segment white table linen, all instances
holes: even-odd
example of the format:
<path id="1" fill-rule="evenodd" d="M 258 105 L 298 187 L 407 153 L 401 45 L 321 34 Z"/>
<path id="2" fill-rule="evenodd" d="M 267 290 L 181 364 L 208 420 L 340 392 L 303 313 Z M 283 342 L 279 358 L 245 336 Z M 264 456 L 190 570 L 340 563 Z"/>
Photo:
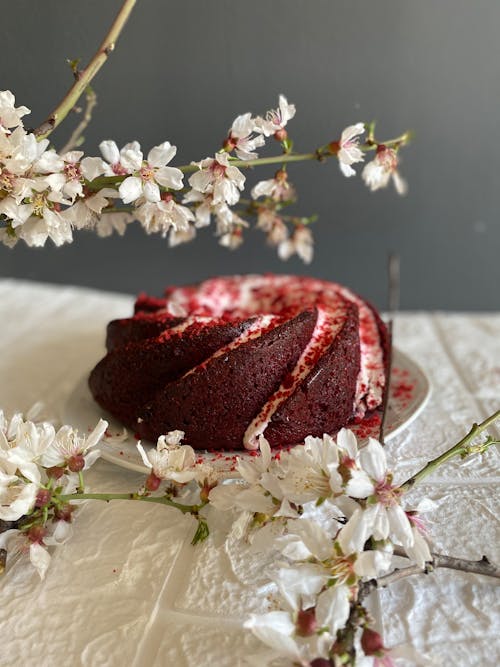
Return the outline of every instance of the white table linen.
<path id="1" fill-rule="evenodd" d="M 268 590 L 262 566 L 255 557 L 250 561 L 236 544 L 218 550 L 210 541 L 192 548 L 193 520 L 162 506 L 117 501 L 110 504 L 91 501 L 79 510 L 70 542 L 54 551 L 51 566 L 43 583 L 25 560 L 18 561 L 0 581 L 0 663 L 1 667 L 38 666 L 174 667 L 235 666 L 260 643 L 241 628 L 247 613 L 264 610 Z M 66 398 L 77 382 L 103 355 L 105 326 L 110 319 L 130 315 L 133 299 L 128 296 L 2 279 L 0 283 L 0 406 L 7 412 L 28 409 L 35 401 L 44 400 L 52 414 L 59 415 Z M 472 424 L 500 407 L 500 314 L 403 313 L 396 317 L 395 344 L 419 363 L 431 379 L 433 395 L 422 416 L 386 447 L 391 464 L 401 481 L 458 440 Z M 387 647 L 411 641 L 419 648 L 441 658 L 444 665 L 500 665 L 499 586 L 490 578 L 439 569 L 436 573 L 405 579 L 378 593 L 375 607 Z M 484 555 L 499 563 L 499 538 L 498 450 L 464 461 L 449 462 L 411 493 L 415 501 L 426 495 L 437 503 L 437 509 L 427 516 L 435 550 L 459 557 L 476 559 Z M 123 492 L 137 489 L 144 477 L 101 460 L 85 475 L 90 491 Z"/>

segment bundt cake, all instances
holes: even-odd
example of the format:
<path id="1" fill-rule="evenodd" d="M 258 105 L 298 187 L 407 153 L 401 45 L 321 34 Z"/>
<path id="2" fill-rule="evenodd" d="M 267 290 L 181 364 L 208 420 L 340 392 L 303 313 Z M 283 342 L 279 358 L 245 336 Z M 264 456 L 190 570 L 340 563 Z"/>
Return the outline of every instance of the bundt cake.
<path id="1" fill-rule="evenodd" d="M 373 307 L 341 285 L 305 277 L 274 275 L 250 275 L 216 278 L 192 286 L 167 288 L 165 298 L 137 297 L 134 317 L 109 322 L 107 333 L 107 354 L 92 371 L 89 381 L 91 392 L 98 403 L 142 438 L 155 441 L 159 435 L 177 429 L 185 432 L 184 443 L 198 449 L 257 449 L 259 435 L 263 433 L 272 446 L 297 444 L 308 435 L 333 433 L 354 419 L 359 419 L 382 404 L 386 382 L 389 340 L 386 327 Z"/>

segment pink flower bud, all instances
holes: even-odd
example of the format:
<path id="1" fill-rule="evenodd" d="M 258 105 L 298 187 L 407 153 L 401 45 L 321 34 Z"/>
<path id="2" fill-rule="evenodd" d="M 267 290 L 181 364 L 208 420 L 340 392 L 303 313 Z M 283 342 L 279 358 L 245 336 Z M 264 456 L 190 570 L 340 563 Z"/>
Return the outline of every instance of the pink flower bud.
<path id="1" fill-rule="evenodd" d="M 300 610 L 297 615 L 296 624 L 296 633 L 302 637 L 306 637 L 314 635 L 317 629 L 317 623 L 315 615 L 315 608 L 310 608 L 306 610 Z"/>
<path id="2" fill-rule="evenodd" d="M 39 489 L 36 496 L 35 507 L 40 508 L 45 507 L 51 501 L 52 493 L 47 489 Z"/>
<path id="3" fill-rule="evenodd" d="M 63 468 L 59 466 L 56 466 L 48 468 L 47 469 L 46 471 L 48 476 L 54 478 L 54 479 L 58 479 L 62 476 L 64 472 L 64 468 Z"/>
<path id="4" fill-rule="evenodd" d="M 340 149 L 340 142 L 338 141 L 333 141 L 328 144 L 328 146 L 329 152 L 333 155 L 337 155 Z"/>
<path id="5" fill-rule="evenodd" d="M 85 461 L 83 455 L 75 455 L 70 457 L 67 463 L 68 467 L 71 472 L 79 472 L 83 469 L 85 465 Z"/>
<path id="6" fill-rule="evenodd" d="M 323 658 L 316 658 L 310 662 L 310 667 L 332 667 L 332 663 L 330 660 Z"/>
<path id="7" fill-rule="evenodd" d="M 55 519 L 60 520 L 70 523 L 72 520 L 72 514 L 75 508 L 75 507 L 69 504 L 65 504 L 57 508 L 55 512 Z"/>
<path id="8" fill-rule="evenodd" d="M 286 140 L 288 136 L 288 132 L 283 128 L 280 128 L 275 132 L 274 137 L 276 140 L 282 142 Z"/>
<path id="9" fill-rule="evenodd" d="M 145 484 L 146 489 L 151 492 L 156 491 L 159 487 L 161 483 L 161 478 L 157 477 L 152 471 L 149 476 L 147 478 Z"/>
<path id="10" fill-rule="evenodd" d="M 381 637 L 379 633 L 371 629 L 366 627 L 363 631 L 361 639 L 361 645 L 364 652 L 367 656 L 380 655 L 385 648 Z"/>
<path id="11" fill-rule="evenodd" d="M 27 536 L 30 541 L 34 543 L 42 543 L 45 535 L 46 531 L 44 527 L 39 525 L 34 525 L 28 530 Z"/>

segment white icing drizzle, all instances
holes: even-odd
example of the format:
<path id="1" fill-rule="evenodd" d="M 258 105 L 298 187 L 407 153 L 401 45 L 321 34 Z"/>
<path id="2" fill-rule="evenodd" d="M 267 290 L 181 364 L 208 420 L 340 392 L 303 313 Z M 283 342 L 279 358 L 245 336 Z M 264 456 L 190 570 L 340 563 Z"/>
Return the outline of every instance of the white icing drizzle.
<path id="1" fill-rule="evenodd" d="M 281 318 L 271 315 L 262 315 L 239 335 L 229 343 L 218 350 L 202 362 L 189 370 L 180 378 L 183 379 L 195 372 L 199 369 L 204 367 L 215 359 L 228 353 L 246 343 L 259 337 L 265 332 L 269 330 L 273 322 L 279 323 L 282 322 Z"/>
<path id="2" fill-rule="evenodd" d="M 259 436 L 264 433 L 272 417 L 281 404 L 291 395 L 295 392 L 300 383 L 311 373 L 311 359 L 316 363 L 330 346 L 344 323 L 344 318 L 339 318 L 340 311 L 345 312 L 345 308 L 340 308 L 336 311 L 317 306 L 318 315 L 311 338 L 301 354 L 290 376 L 286 379 L 286 383 L 282 383 L 277 391 L 272 394 L 259 413 L 248 426 L 243 438 L 244 448 L 248 450 L 257 450 L 259 445 L 258 440 Z"/>

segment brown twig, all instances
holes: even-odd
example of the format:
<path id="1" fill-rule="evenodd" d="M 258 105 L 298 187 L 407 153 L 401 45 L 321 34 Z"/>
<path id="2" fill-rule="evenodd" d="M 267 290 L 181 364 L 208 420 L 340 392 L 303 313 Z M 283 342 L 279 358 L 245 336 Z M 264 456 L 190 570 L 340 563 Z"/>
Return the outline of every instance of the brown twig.
<path id="1" fill-rule="evenodd" d="M 451 569 L 488 576 L 495 578 L 500 578 L 500 568 L 489 561 L 487 557 L 483 556 L 480 560 L 473 560 L 463 559 L 433 552 L 431 553 L 432 559 L 428 565 L 427 572 L 437 568 L 444 568 Z M 396 556 L 407 557 L 404 550 L 396 547 L 393 552 Z M 426 571 L 421 569 L 420 572 Z"/>
<path id="2" fill-rule="evenodd" d="M 34 132 L 38 139 L 42 139 L 48 136 L 64 119 L 87 88 L 90 82 L 95 76 L 103 65 L 107 60 L 110 53 L 114 50 L 116 42 L 137 0 L 125 0 L 110 29 L 96 53 L 86 68 L 75 77 L 75 82 L 66 95 L 50 115 Z"/>
<path id="3" fill-rule="evenodd" d="M 361 602 L 375 589 L 385 587 L 405 578 L 419 574 L 427 574 L 432 572 L 438 568 L 443 568 L 482 575 L 494 578 L 500 579 L 500 568 L 493 564 L 484 556 L 479 560 L 475 561 L 448 556 L 437 553 L 432 553 L 432 561 L 428 562 L 424 568 L 416 565 L 396 569 L 392 572 L 384 576 L 361 583 L 358 592 L 358 601 Z M 396 547 L 393 554 L 402 557 L 408 557 L 403 549 Z"/>
<path id="4" fill-rule="evenodd" d="M 61 155 L 76 148 L 82 144 L 84 140 L 82 134 L 91 122 L 93 110 L 97 103 L 97 95 L 89 85 L 86 91 L 86 106 L 83 117 L 70 136 L 67 142 L 60 151 Z"/>

